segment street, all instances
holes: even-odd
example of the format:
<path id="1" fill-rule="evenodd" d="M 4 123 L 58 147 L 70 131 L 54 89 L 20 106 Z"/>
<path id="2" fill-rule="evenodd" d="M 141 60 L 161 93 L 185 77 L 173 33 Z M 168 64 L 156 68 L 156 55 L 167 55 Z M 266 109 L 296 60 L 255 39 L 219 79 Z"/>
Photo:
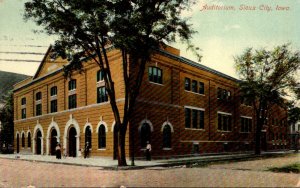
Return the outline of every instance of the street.
<path id="1" fill-rule="evenodd" d="M 117 187 L 123 186 L 128 187 L 139 187 L 143 186 L 152 187 L 172 187 L 176 186 L 181 187 L 216 187 L 220 186 L 225 187 L 291 187 L 300 186 L 299 179 L 299 174 L 287 173 L 277 173 L 266 171 L 268 167 L 280 166 L 293 163 L 299 161 L 300 154 L 294 154 L 289 156 L 248 161 L 238 162 L 223 164 L 217 164 L 202 168 L 169 167 L 171 168 L 155 167 L 138 170 L 104 170 L 99 167 L 91 167 L 56 164 L 6 159 L 0 159 L 0 187 L 26 187 L 30 186 L 39 187 Z"/>

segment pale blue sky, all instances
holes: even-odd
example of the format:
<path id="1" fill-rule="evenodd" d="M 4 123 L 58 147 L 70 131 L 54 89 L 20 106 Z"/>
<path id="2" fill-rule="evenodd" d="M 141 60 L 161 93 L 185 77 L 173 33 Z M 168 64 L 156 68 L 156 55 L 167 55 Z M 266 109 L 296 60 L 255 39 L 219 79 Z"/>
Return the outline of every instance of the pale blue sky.
<path id="1" fill-rule="evenodd" d="M 193 27 L 198 33 L 194 35 L 192 42 L 202 49 L 203 58 L 201 63 L 229 75 L 236 77 L 233 65 L 233 56 L 241 54 L 247 47 L 261 48 L 263 47 L 270 48 L 276 45 L 280 45 L 284 43 L 291 42 L 294 49 L 300 49 L 300 0 L 199 0 L 197 4 L 192 7 L 192 10 L 183 13 L 183 16 L 190 16 Z M 24 2 L 27 0 L 0 0 L 0 71 L 1 70 L 16 72 L 30 75 L 34 74 L 38 66 L 38 62 L 19 62 L 5 61 L 2 59 L 33 59 L 38 61 L 42 59 L 42 55 L 22 55 L 1 53 L 7 51 L 45 52 L 47 48 L 54 39 L 47 36 L 34 34 L 32 30 L 37 28 L 33 22 L 24 22 L 22 18 Z M 205 4 L 209 6 L 215 5 L 224 6 L 234 6 L 236 11 L 216 10 L 210 10 L 200 11 Z M 185 45 L 178 43 L 173 45 L 181 50 L 181 54 L 190 59 L 195 60 L 196 58 L 189 53 L 186 53 Z M 241 5 L 256 6 L 256 10 L 239 10 Z M 289 7 L 289 11 L 276 11 L 276 5 Z M 272 11 L 259 10 L 262 5 L 271 7 Z M 33 47 L 27 45 L 36 45 L 44 47 Z"/>

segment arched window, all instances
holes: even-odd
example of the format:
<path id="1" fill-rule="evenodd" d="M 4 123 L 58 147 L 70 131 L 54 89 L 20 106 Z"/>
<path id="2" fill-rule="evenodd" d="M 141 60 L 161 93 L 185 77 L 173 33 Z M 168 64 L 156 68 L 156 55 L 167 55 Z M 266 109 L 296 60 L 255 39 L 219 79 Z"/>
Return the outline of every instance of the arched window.
<path id="1" fill-rule="evenodd" d="M 149 124 L 147 123 L 143 123 L 142 127 L 141 125 L 141 130 L 140 134 L 141 138 L 141 147 L 144 148 L 146 147 L 147 143 L 148 140 L 150 143 L 151 139 L 150 141 L 151 137 L 151 129 Z"/>
<path id="2" fill-rule="evenodd" d="M 89 148 L 93 147 L 92 146 L 91 137 L 92 139 L 91 130 L 90 126 L 87 126 L 85 130 L 85 143 L 89 142 Z"/>
<path id="3" fill-rule="evenodd" d="M 163 148 L 171 148 L 171 129 L 170 125 L 166 124 L 163 129 Z"/>
<path id="4" fill-rule="evenodd" d="M 31 133 L 29 131 L 27 139 L 28 142 L 28 146 L 30 149 L 31 145 Z"/>
<path id="5" fill-rule="evenodd" d="M 25 135 L 26 134 L 22 133 L 22 146 L 24 149 L 25 145 Z"/>
<path id="6" fill-rule="evenodd" d="M 98 132 L 98 147 L 99 149 L 103 149 L 106 148 L 106 134 L 105 127 L 102 123 L 99 127 Z"/>

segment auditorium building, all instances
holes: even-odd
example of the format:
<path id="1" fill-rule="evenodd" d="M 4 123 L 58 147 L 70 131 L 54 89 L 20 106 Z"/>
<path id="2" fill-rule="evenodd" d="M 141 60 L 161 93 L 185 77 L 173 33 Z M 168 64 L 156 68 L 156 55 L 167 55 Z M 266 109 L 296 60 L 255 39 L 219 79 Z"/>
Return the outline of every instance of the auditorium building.
<path id="1" fill-rule="evenodd" d="M 153 158 L 183 156 L 201 154 L 232 152 L 241 152 L 253 150 L 255 138 L 255 126 L 256 120 L 252 106 L 239 96 L 238 80 L 232 77 L 180 56 L 180 51 L 172 47 L 168 47 L 158 50 L 146 67 L 140 92 L 136 103 L 135 110 L 131 118 L 126 137 L 126 154 L 129 158 L 134 151 L 135 157 L 143 157 L 147 140 L 152 144 L 152 154 Z M 80 73 L 74 72 L 72 78 L 64 78 L 63 73 L 63 66 L 68 64 L 66 60 L 51 58 L 51 48 L 50 46 L 35 75 L 14 85 L 14 148 L 16 153 L 43 155 L 54 155 L 56 143 L 60 143 L 66 156 L 79 157 L 87 141 L 90 143 L 90 157 L 99 156 L 116 157 L 116 150 L 114 134 L 114 118 L 106 91 L 102 73 L 98 66 L 89 59 L 84 60 L 83 69 Z M 276 150 L 288 148 L 288 142 L 287 111 L 277 106 L 273 106 L 263 128 L 261 141 L 263 150 Z M 117 105 L 121 110 L 125 99 L 121 53 L 115 49 L 110 49 L 109 54 L 110 66 L 115 84 Z"/>

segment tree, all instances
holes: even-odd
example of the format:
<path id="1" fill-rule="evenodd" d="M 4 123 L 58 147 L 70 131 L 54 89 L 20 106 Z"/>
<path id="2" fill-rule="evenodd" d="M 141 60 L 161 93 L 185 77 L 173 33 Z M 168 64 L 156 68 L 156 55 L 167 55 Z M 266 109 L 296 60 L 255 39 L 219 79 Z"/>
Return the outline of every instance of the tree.
<path id="1" fill-rule="evenodd" d="M 70 76 L 73 70 L 77 70 L 82 68 L 82 59 L 89 56 L 100 68 L 104 74 L 104 79 L 115 121 L 115 134 L 118 134 L 118 165 L 122 166 L 126 165 L 125 152 L 125 137 L 129 121 L 133 111 L 136 99 L 138 95 L 145 69 L 146 63 L 150 61 L 153 54 L 162 46 L 166 43 L 175 41 L 175 38 L 179 38 L 187 43 L 192 50 L 196 53 L 196 49 L 190 42 L 191 35 L 194 33 L 187 21 L 180 17 L 181 11 L 187 9 L 194 2 L 186 0 L 84 0 L 29 0 L 25 5 L 25 18 L 34 20 L 39 25 L 43 26 L 45 32 L 51 35 L 55 35 L 59 38 L 55 43 L 54 50 L 60 57 L 69 59 L 70 64 L 64 68 L 66 75 Z M 125 101 L 123 113 L 117 106 L 115 93 L 114 82 L 112 78 L 108 56 L 109 46 L 119 50 L 122 55 L 123 77 L 125 85 Z M 137 74 L 132 74 L 129 70 L 130 65 L 130 69 L 138 70 Z"/>
<path id="2" fill-rule="evenodd" d="M 264 123 L 268 115 L 271 106 L 275 104 L 282 106 L 284 106 L 284 97 L 288 96 L 292 92 L 296 92 L 295 88 L 298 83 L 296 77 L 297 71 L 299 71 L 300 63 L 300 55 L 299 51 L 293 51 L 288 43 L 277 47 L 272 50 L 268 51 L 264 49 L 258 50 L 254 50 L 251 48 L 247 49 L 242 55 L 235 57 L 235 61 L 236 69 L 241 79 L 240 88 L 243 97 L 244 97 L 252 103 L 253 108 L 256 119 L 255 148 L 255 154 L 260 154 L 261 150 L 261 131 Z"/>
<path id="3" fill-rule="evenodd" d="M 289 115 L 288 120 L 290 125 L 296 124 L 299 120 L 300 122 L 300 108 L 295 106 L 292 104 L 289 105 L 288 114 L 289 114 L 288 117 Z"/>
<path id="4" fill-rule="evenodd" d="M 13 131 L 14 125 L 13 106 L 13 94 L 14 93 L 10 92 L 8 94 L 3 97 L 3 99 L 4 105 L 2 109 L 0 109 L 0 120 L 2 124 L 0 139 L 0 147 L 1 149 L 4 143 L 6 147 L 7 152 L 8 150 L 8 146 L 13 144 L 13 137 L 14 129 Z"/>

